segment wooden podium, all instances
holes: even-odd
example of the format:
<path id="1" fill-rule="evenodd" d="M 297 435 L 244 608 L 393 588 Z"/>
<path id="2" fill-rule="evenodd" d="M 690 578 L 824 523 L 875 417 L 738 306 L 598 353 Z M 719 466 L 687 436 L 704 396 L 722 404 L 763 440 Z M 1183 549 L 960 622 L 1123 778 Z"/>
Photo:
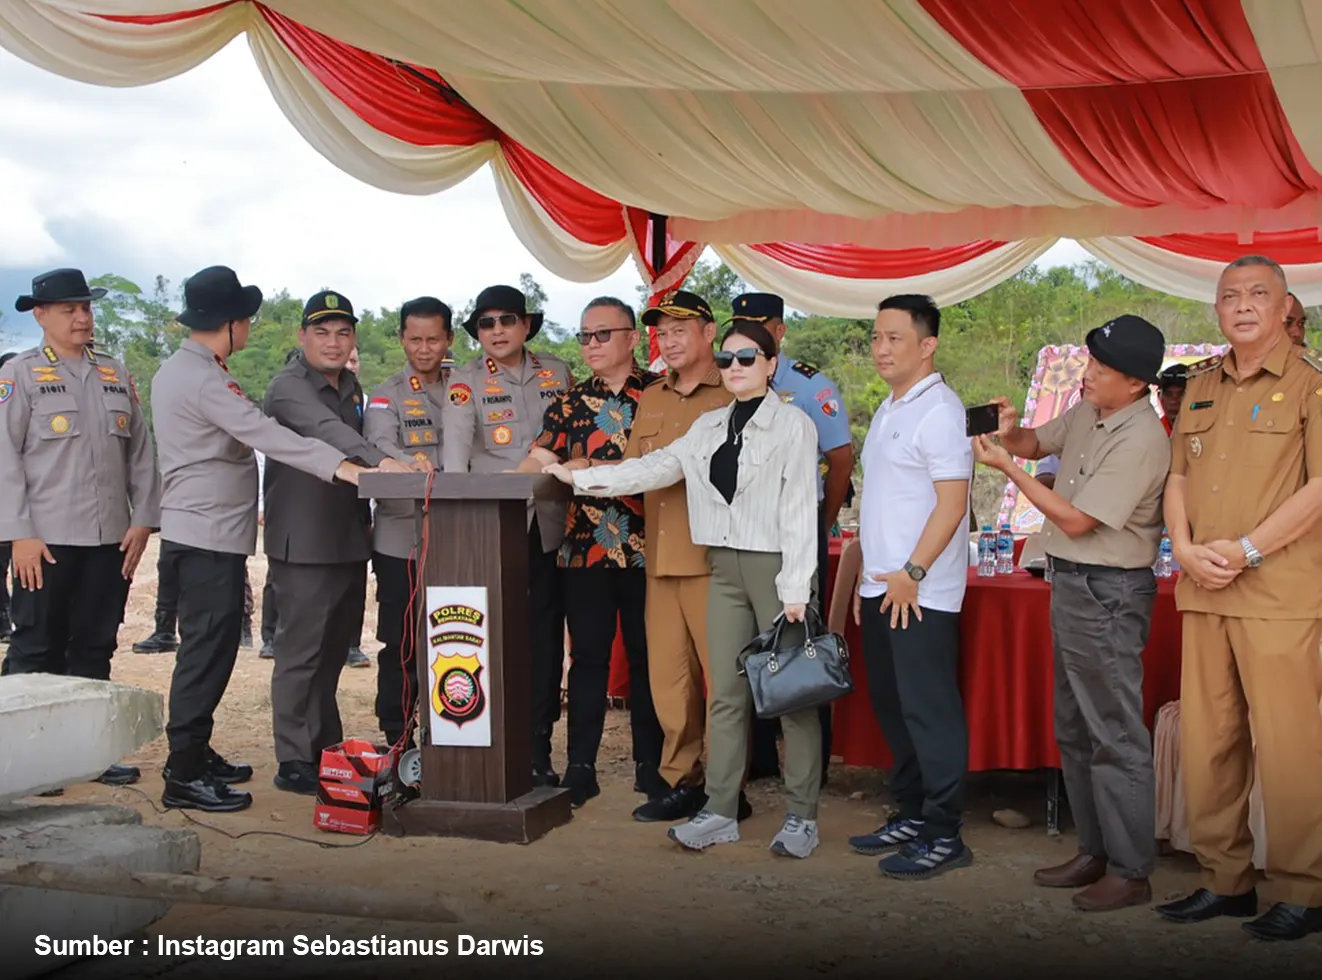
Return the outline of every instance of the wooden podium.
<path id="1" fill-rule="evenodd" d="M 436 474 L 432 475 L 429 512 L 418 524 L 418 542 L 422 541 L 422 520 L 429 522 L 425 555 L 418 545 L 422 579 L 414 599 L 417 712 L 422 768 L 419 796 L 383 813 L 383 831 L 394 836 L 446 836 L 501 842 L 529 843 L 572 819 L 568 791 L 532 786 L 530 630 L 528 608 L 528 500 L 564 499 L 571 490 L 550 476 L 517 474 Z M 436 625 L 444 613 L 430 608 L 428 588 L 485 587 L 485 617 L 468 609 L 469 622 L 450 627 Z M 361 476 L 360 498 L 424 500 L 427 495 L 427 475 L 374 473 Z M 436 705 L 453 692 L 471 715 L 489 714 L 489 746 L 455 744 L 488 724 L 480 717 L 474 726 L 461 714 L 459 726 L 439 715 L 438 738 L 451 744 L 432 744 Z M 438 670 L 447 639 L 474 642 L 483 634 L 486 670 Z"/>

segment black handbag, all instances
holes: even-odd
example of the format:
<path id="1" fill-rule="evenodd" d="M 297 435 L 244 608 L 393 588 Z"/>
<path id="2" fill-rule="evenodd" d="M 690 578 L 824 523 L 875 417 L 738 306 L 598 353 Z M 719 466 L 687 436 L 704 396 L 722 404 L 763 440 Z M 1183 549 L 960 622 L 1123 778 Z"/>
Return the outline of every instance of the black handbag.
<path id="1" fill-rule="evenodd" d="M 763 718 L 772 718 L 824 705 L 852 692 L 854 687 L 850 672 L 848 646 L 840 634 L 828 633 L 815 607 L 808 605 L 805 618 L 806 638 L 802 645 L 781 649 L 781 639 L 787 624 L 783 614 L 777 617 L 770 628 L 753 639 L 738 656 L 739 674 L 747 677 L 757 715 Z"/>

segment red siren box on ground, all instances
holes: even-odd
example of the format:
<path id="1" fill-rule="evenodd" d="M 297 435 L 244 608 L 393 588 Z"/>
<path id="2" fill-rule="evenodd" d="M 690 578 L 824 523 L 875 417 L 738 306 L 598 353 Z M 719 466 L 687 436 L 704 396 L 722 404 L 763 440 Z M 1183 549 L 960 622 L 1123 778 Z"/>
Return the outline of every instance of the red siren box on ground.
<path id="1" fill-rule="evenodd" d="M 380 827 L 382 799 L 389 789 L 395 761 L 390 747 L 376 744 L 364 739 L 348 739 L 323 751 L 319 773 L 319 784 L 313 824 L 318 830 L 364 835 L 374 832 Z"/>

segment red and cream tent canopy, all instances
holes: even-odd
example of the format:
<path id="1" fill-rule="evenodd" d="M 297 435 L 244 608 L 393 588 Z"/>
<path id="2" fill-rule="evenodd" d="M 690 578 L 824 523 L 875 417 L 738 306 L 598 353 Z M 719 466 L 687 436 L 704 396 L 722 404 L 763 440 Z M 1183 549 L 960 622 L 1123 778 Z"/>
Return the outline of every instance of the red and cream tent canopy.
<path id="1" fill-rule="evenodd" d="M 748 282 L 780 293 L 795 307 L 839 315 L 867 315 L 885 292 L 919 288 L 946 304 L 974 295 L 1025 267 L 1061 237 L 1070 237 L 1127 276 L 1178 295 L 1207 300 L 1222 263 L 1253 250 L 1285 264 L 1294 291 L 1310 306 L 1322 298 L 1322 0 L 518 0 L 279 0 L 201 4 L 197 0 L 0 0 L 0 45 L 41 68 L 99 85 L 140 85 L 185 72 L 243 33 L 276 101 L 305 138 L 344 171 L 388 191 L 437 193 L 489 165 L 511 224 L 538 261 L 565 279 L 595 281 L 632 259 L 657 291 L 677 284 L 708 244 Z"/>

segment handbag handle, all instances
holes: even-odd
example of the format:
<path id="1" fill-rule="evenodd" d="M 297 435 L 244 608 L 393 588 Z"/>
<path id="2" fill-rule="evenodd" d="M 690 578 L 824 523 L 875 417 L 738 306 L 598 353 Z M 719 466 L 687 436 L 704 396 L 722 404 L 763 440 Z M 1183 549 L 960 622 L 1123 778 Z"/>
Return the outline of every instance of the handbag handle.
<path id="1" fill-rule="evenodd" d="M 813 635 L 825 635 L 825 626 L 815 606 L 809 602 L 805 607 L 805 641 L 804 646 L 805 656 L 813 660 L 816 656 L 816 650 L 813 641 Z M 783 631 L 788 622 L 783 611 L 773 621 L 774 631 L 770 640 L 767 669 L 774 674 L 779 668 L 777 656 Z"/>

